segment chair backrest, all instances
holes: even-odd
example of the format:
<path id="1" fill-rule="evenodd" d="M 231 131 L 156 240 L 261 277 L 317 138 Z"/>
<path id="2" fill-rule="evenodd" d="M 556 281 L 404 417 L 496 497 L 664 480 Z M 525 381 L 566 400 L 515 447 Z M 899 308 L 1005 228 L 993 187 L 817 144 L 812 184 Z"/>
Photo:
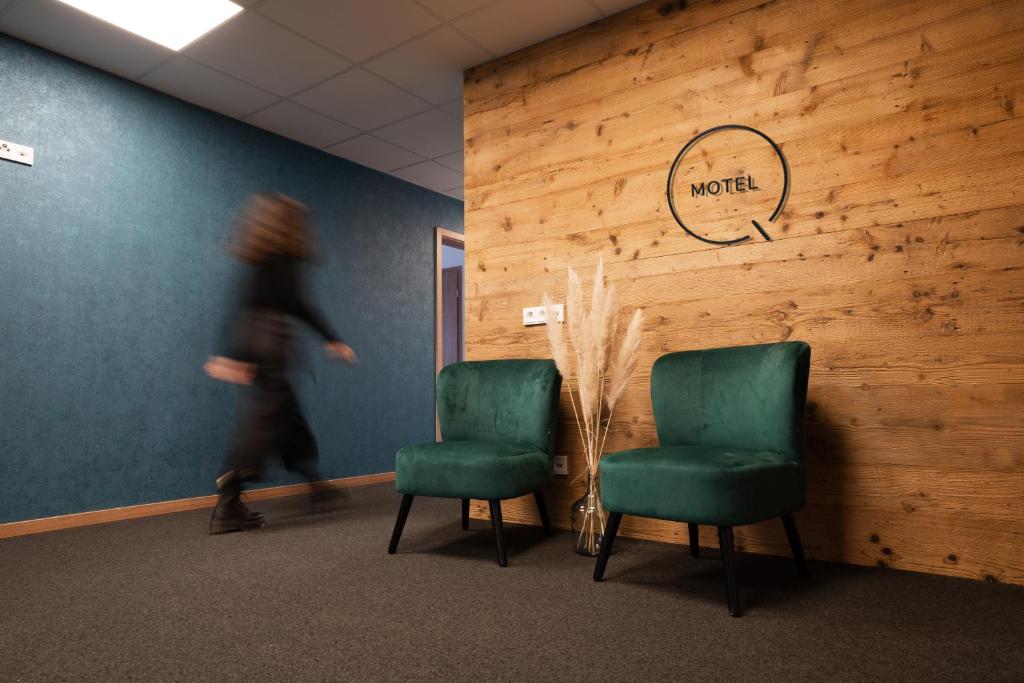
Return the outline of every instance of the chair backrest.
<path id="1" fill-rule="evenodd" d="M 652 367 L 651 389 L 653 406 L 659 439 L 662 445 L 691 445 L 771 451 L 787 455 L 802 463 L 803 449 L 803 422 L 809 372 L 810 346 L 804 342 L 782 342 L 769 344 L 672 353 L 660 357 Z"/>
<path id="2" fill-rule="evenodd" d="M 447 440 L 499 441 L 531 444 L 549 455 L 553 452 L 561 378 L 552 360 L 497 360 L 454 363 L 443 368 L 437 379 L 437 406 L 442 439 Z"/>

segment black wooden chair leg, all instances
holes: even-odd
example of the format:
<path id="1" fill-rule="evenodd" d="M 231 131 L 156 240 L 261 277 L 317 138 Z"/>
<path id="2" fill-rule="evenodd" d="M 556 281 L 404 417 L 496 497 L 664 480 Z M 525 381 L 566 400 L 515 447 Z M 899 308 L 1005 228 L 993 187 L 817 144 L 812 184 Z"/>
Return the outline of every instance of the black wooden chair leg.
<path id="1" fill-rule="evenodd" d="M 500 500 L 490 500 L 489 505 L 493 528 L 496 536 L 498 560 L 499 566 L 503 567 L 507 567 L 507 559 L 504 544 L 501 508 L 501 504 Z"/>
<path id="2" fill-rule="evenodd" d="M 414 498 L 412 494 L 404 494 L 402 499 L 389 546 L 388 553 L 393 555 L 397 550 L 398 544 L 410 509 Z"/>
<path id="3" fill-rule="evenodd" d="M 700 556 L 699 544 L 699 532 L 698 525 L 694 523 L 688 523 L 689 543 L 690 556 L 696 558 Z"/>
<path id="4" fill-rule="evenodd" d="M 602 581 L 607 564 L 622 516 L 622 513 L 610 512 L 607 522 L 605 532 L 595 568 L 594 573 L 594 581 Z"/>
<path id="5" fill-rule="evenodd" d="M 736 578 L 736 568 L 733 531 L 732 527 L 724 526 L 718 526 L 719 544 L 725 573 L 728 605 L 730 613 L 734 618 L 742 615 L 739 593 Z"/>
<path id="6" fill-rule="evenodd" d="M 534 495 L 542 524 L 546 536 L 551 536 L 551 527 L 544 496 L 543 491 L 539 490 L 534 493 Z"/>
<path id="7" fill-rule="evenodd" d="M 803 549 L 796 527 L 792 513 L 781 516 L 791 550 L 799 571 L 801 575 L 808 576 L 808 572 Z"/>
<path id="8" fill-rule="evenodd" d="M 463 530 L 469 530 L 469 524 L 470 499 L 466 498 L 461 499 L 462 505 L 462 515 L 461 520 Z"/>

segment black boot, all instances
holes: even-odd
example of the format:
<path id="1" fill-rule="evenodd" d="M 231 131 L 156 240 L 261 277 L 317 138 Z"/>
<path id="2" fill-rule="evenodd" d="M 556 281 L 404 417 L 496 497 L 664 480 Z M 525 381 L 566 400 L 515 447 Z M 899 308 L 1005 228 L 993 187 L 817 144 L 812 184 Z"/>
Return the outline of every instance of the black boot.
<path id="1" fill-rule="evenodd" d="M 266 525 L 262 513 L 249 511 L 240 498 L 241 487 L 235 478 L 229 474 L 218 480 L 220 494 L 210 520 L 209 531 L 210 535 L 260 528 Z"/>
<path id="2" fill-rule="evenodd" d="M 211 535 L 238 531 L 262 528 L 265 524 L 264 516 L 260 513 L 250 511 L 242 502 L 239 497 L 222 494 L 211 516 L 209 531 Z"/>

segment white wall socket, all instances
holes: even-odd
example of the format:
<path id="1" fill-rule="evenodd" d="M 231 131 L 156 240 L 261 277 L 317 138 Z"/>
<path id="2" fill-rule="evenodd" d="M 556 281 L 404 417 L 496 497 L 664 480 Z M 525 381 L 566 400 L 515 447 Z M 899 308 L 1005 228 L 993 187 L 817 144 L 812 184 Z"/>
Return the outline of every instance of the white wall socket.
<path id="1" fill-rule="evenodd" d="M 523 308 L 523 325 L 528 326 L 546 324 L 547 322 L 546 308 L 542 306 Z M 556 311 L 558 322 L 564 322 L 564 304 L 558 304 L 553 306 Z"/>
<path id="2" fill-rule="evenodd" d="M 566 476 L 568 474 L 567 465 L 567 456 L 563 455 L 559 456 L 553 456 L 553 473 L 556 475 Z"/>
<path id="3" fill-rule="evenodd" d="M 0 140 L 0 159 L 5 159 L 32 166 L 34 158 L 34 152 L 33 148 L 11 142 Z"/>

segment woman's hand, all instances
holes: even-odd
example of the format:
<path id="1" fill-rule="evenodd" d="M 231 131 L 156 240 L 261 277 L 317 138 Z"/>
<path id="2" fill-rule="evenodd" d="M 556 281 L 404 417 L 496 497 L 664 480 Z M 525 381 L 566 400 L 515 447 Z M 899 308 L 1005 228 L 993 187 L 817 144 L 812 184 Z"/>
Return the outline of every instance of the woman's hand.
<path id="1" fill-rule="evenodd" d="M 204 369 L 209 376 L 215 379 L 236 384 L 251 384 L 255 375 L 255 365 L 238 361 L 220 356 L 211 356 L 204 365 Z"/>
<path id="2" fill-rule="evenodd" d="M 356 364 L 357 360 L 356 354 L 352 348 L 343 342 L 337 341 L 325 343 L 325 349 L 330 357 L 337 359 L 344 360 L 348 365 L 353 366 Z"/>

